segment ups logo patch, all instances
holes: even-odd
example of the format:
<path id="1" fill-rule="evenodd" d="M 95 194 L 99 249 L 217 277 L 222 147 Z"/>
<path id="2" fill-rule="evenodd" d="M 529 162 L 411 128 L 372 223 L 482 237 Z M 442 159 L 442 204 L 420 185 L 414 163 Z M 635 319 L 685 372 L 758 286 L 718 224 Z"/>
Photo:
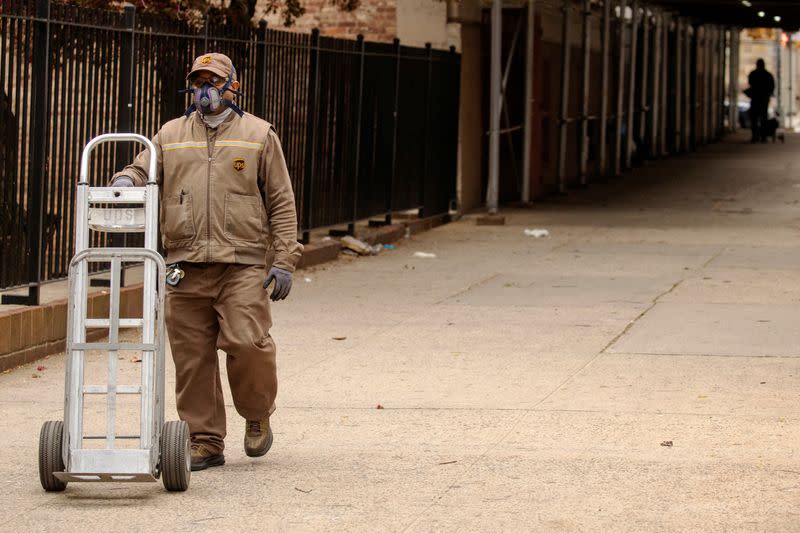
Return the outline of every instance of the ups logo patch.
<path id="1" fill-rule="evenodd" d="M 245 169 L 245 160 L 242 158 L 235 158 L 233 162 L 233 168 L 237 171 L 241 171 Z"/>

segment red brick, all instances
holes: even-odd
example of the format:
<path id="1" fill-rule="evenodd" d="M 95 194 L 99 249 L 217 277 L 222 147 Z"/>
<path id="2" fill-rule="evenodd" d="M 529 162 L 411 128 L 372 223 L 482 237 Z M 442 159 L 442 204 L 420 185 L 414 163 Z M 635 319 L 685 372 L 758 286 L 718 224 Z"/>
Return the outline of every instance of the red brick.
<path id="1" fill-rule="evenodd" d="M 304 3 L 306 14 L 297 19 L 294 26 L 284 29 L 308 34 L 313 28 L 318 27 L 322 35 L 334 36 L 345 38 L 355 39 L 358 34 L 363 34 L 367 39 L 372 41 L 391 42 L 396 36 L 396 2 L 389 0 L 362 0 L 357 10 L 353 12 L 346 12 L 326 1 L 308 0 Z M 272 27 L 283 27 L 279 14 L 267 16 Z M 259 0 L 259 12 L 263 12 L 265 0 Z"/>
<path id="2" fill-rule="evenodd" d="M 18 319 L 16 314 L 8 314 L 0 316 L 0 354 L 6 354 L 16 349 L 16 338 L 18 337 L 18 333 L 16 323 Z"/>
<path id="3" fill-rule="evenodd" d="M 298 268 L 305 268 L 334 260 L 338 257 L 341 245 L 338 241 L 331 240 L 312 243 L 305 246 Z"/>
<path id="4" fill-rule="evenodd" d="M 0 356 L 0 371 L 10 370 L 23 364 L 25 361 L 23 352 L 19 351 L 11 353 Z"/>
<path id="5" fill-rule="evenodd" d="M 19 344 L 17 349 L 23 349 L 31 345 L 31 337 L 32 317 L 29 310 L 25 310 L 19 314 L 19 321 L 18 325 L 19 331 Z"/>
<path id="6" fill-rule="evenodd" d="M 52 340 L 53 328 L 53 324 L 54 306 L 50 304 L 43 306 L 43 342 L 48 342 Z"/>
<path id="7" fill-rule="evenodd" d="M 47 341 L 47 335 L 48 331 L 47 324 L 45 320 L 45 307 L 41 306 L 30 308 L 31 322 L 31 337 L 30 346 L 37 346 L 43 344 Z"/>
<path id="8" fill-rule="evenodd" d="M 49 338 L 50 341 L 55 341 L 62 338 L 66 338 L 67 324 L 67 303 L 59 303 L 52 306 L 53 311 L 52 320 L 52 325 Z"/>

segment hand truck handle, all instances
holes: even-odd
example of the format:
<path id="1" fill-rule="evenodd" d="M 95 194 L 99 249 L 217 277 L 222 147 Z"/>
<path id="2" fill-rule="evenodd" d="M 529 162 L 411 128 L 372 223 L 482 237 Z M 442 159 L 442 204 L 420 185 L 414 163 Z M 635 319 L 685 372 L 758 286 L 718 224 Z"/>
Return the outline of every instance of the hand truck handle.
<path id="1" fill-rule="evenodd" d="M 96 146 L 105 142 L 111 142 L 134 141 L 144 144 L 149 151 L 150 155 L 148 177 L 148 184 L 157 184 L 157 156 L 154 144 L 146 137 L 140 134 L 128 133 L 110 133 L 100 135 L 90 140 L 85 147 L 82 154 L 80 166 L 79 185 L 88 185 L 89 161 L 91 153 Z"/>

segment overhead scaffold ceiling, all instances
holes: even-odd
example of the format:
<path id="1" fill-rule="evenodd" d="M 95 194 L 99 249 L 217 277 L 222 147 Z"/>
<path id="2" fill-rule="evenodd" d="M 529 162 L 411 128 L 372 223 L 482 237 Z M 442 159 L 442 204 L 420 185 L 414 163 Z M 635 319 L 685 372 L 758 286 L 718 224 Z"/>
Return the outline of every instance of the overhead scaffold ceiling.
<path id="1" fill-rule="evenodd" d="M 656 4 L 672 9 L 684 16 L 690 16 L 701 21 L 746 28 L 761 27 L 775 27 L 793 31 L 800 29 L 800 1 L 794 0 L 656 0 Z"/>

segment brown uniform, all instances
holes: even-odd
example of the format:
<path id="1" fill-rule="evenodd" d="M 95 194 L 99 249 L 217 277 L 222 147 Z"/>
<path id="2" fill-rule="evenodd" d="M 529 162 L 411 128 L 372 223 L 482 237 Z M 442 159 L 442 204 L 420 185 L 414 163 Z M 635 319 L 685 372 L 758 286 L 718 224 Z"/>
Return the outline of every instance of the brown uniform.
<path id="1" fill-rule="evenodd" d="M 275 346 L 269 334 L 271 321 L 267 292 L 261 287 L 271 265 L 293 272 L 303 249 L 297 241 L 297 224 L 294 196 L 280 142 L 271 124 L 246 113 L 241 117 L 234 112 L 217 128 L 209 128 L 197 113 L 165 123 L 153 140 L 158 155 L 158 175 L 161 197 L 161 232 L 168 263 L 180 262 L 187 275 L 177 286 L 167 288 L 166 321 L 176 372 L 176 394 L 179 416 L 188 423 L 193 440 L 221 453 L 226 432 L 226 421 L 216 349 L 226 351 L 229 382 L 237 412 L 247 420 L 261 420 L 273 412 L 277 386 Z M 145 151 L 130 165 L 113 177 L 128 175 L 138 187 L 146 182 L 149 154 Z"/>

